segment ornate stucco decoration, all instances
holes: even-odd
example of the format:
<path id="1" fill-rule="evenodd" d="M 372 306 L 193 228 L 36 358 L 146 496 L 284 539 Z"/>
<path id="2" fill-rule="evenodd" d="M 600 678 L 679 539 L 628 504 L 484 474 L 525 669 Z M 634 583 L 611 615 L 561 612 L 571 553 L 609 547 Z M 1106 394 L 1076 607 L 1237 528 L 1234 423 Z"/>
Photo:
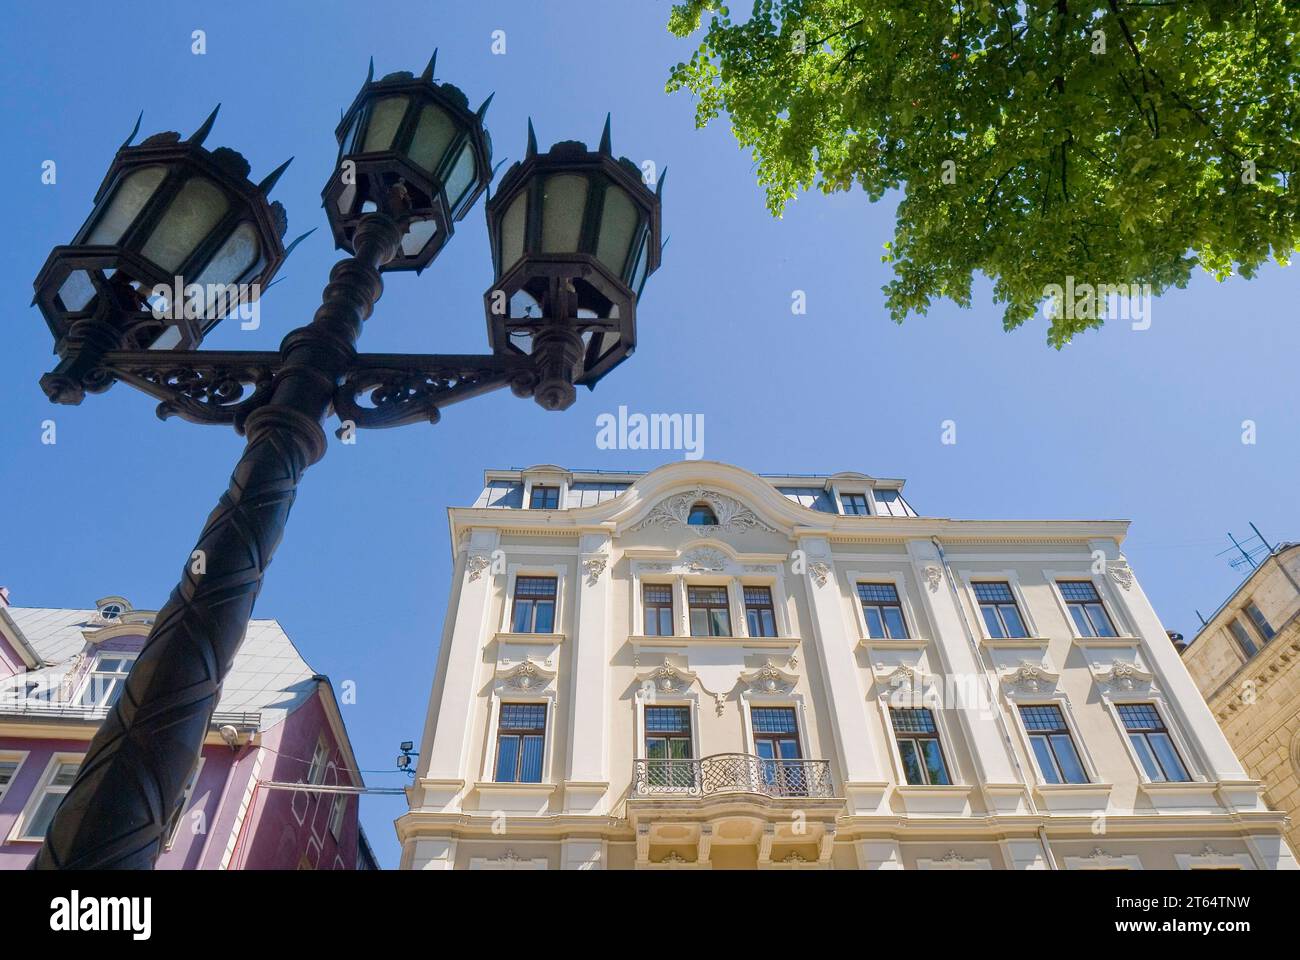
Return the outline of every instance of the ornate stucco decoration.
<path id="1" fill-rule="evenodd" d="M 1153 675 L 1132 661 L 1115 660 L 1108 670 L 1098 676 L 1099 682 L 1123 691 L 1131 691 L 1140 685 L 1146 685 L 1152 683 Z"/>
<path id="2" fill-rule="evenodd" d="M 589 585 L 593 585 L 598 582 L 599 578 L 606 568 L 608 561 L 608 556 L 601 554 L 583 559 L 582 564 L 587 576 L 587 581 Z"/>
<path id="3" fill-rule="evenodd" d="M 820 560 L 815 560 L 808 564 L 808 571 L 817 586 L 821 587 L 825 586 L 831 571 L 830 565 L 824 561 Z"/>
<path id="4" fill-rule="evenodd" d="M 924 574 L 927 585 L 931 592 L 936 592 L 939 588 L 942 581 L 942 569 L 936 564 L 929 564 L 924 569 Z"/>
<path id="5" fill-rule="evenodd" d="M 693 550 L 685 554 L 682 559 L 682 563 L 686 570 L 692 573 L 711 572 L 722 572 L 727 567 L 728 559 L 721 551 L 704 548 Z"/>
<path id="6" fill-rule="evenodd" d="M 779 862 L 790 864 L 806 864 L 810 862 L 808 859 L 802 856 L 797 851 L 793 851 L 783 858 Z"/>
<path id="7" fill-rule="evenodd" d="M 467 568 L 469 572 L 469 580 L 474 581 L 478 580 L 484 571 L 490 567 L 492 561 L 490 556 L 482 554 L 477 554 L 469 557 L 467 561 Z"/>
<path id="8" fill-rule="evenodd" d="M 719 534 L 734 534 L 760 530 L 776 532 L 773 527 L 763 521 L 748 507 L 733 497 L 697 486 L 693 492 L 685 492 L 668 497 L 656 504 L 645 518 L 631 528 L 633 532 L 646 527 L 659 527 L 665 529 L 684 528 L 698 536 L 711 536 Z M 708 503 L 718 521 L 716 525 L 694 526 L 687 523 L 691 508 L 698 502 Z"/>
<path id="9" fill-rule="evenodd" d="M 1019 666 L 1002 674 L 1001 680 L 1004 685 L 1021 692 L 1032 693 L 1043 693 L 1053 689 L 1059 679 L 1059 674 L 1052 672 L 1042 664 L 1022 660 Z"/>
<path id="10" fill-rule="evenodd" d="M 779 573 L 779 569 L 776 565 L 760 564 L 748 564 L 743 567 L 745 572 L 750 573 L 770 575 L 775 575 Z"/>
<path id="11" fill-rule="evenodd" d="M 946 854 L 935 862 L 943 864 L 970 864 L 976 862 L 972 859 L 963 857 L 954 850 L 950 849 Z"/>
<path id="12" fill-rule="evenodd" d="M 638 675 L 638 680 L 641 686 L 638 696 L 647 695 L 681 693 L 690 687 L 698 676 L 693 672 L 675 665 L 666 656 L 661 665 L 653 670 Z"/>
<path id="13" fill-rule="evenodd" d="M 1107 568 L 1110 577 L 1126 591 L 1131 588 L 1134 582 L 1134 575 L 1125 558 L 1121 557 L 1117 560 L 1108 562 Z"/>
<path id="14" fill-rule="evenodd" d="M 556 677 L 556 672 L 527 659 L 512 668 L 504 669 L 498 665 L 498 678 L 508 689 L 524 692 L 537 691 L 547 686 Z"/>
<path id="15" fill-rule="evenodd" d="M 797 684 L 798 676 L 784 671 L 774 665 L 770 659 L 757 670 L 741 674 L 740 679 L 750 694 L 771 696 L 788 694 Z"/>
<path id="16" fill-rule="evenodd" d="M 681 865 L 690 862 L 675 851 L 671 851 L 658 862 L 665 864 Z"/>

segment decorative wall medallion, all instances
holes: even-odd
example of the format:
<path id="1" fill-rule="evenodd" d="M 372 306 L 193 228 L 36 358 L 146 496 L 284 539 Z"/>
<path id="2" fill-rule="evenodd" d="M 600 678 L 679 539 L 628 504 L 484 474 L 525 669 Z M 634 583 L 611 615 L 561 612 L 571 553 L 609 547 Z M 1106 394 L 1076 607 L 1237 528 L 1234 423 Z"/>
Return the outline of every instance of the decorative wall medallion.
<path id="1" fill-rule="evenodd" d="M 929 564 L 924 569 L 924 574 L 928 588 L 933 592 L 937 591 L 942 581 L 942 569 L 936 564 Z"/>
<path id="2" fill-rule="evenodd" d="M 717 716 L 720 717 L 723 715 L 725 706 L 724 702 L 723 695 L 719 693 L 713 694 L 715 701 L 715 711 Z"/>
<path id="3" fill-rule="evenodd" d="M 606 568 L 608 558 L 603 554 L 583 559 L 582 563 L 587 575 L 587 581 L 589 585 L 593 585 L 599 580 L 600 576 Z"/>
<path id="4" fill-rule="evenodd" d="M 503 684 L 509 689 L 523 692 L 540 690 L 546 687 L 555 676 L 555 672 L 547 669 L 525 658 L 518 666 L 506 671 L 498 667 L 498 676 Z"/>
<path id="5" fill-rule="evenodd" d="M 1109 670 L 1099 677 L 1100 681 L 1126 691 L 1130 691 L 1140 684 L 1149 684 L 1154 676 L 1132 662 L 1117 660 L 1111 666 Z"/>
<path id="6" fill-rule="evenodd" d="M 813 579 L 817 586 L 821 587 L 825 585 L 831 571 L 830 565 L 822 560 L 812 561 L 808 566 L 809 574 Z"/>
<path id="7" fill-rule="evenodd" d="M 727 566 L 728 558 L 720 551 L 709 549 L 698 549 L 688 552 L 683 556 L 682 561 L 686 569 L 691 573 L 712 572 L 722 572 Z"/>
<path id="8" fill-rule="evenodd" d="M 638 677 L 642 688 L 638 695 L 650 698 L 658 694 L 680 693 L 689 688 L 696 678 L 696 674 L 690 671 L 677 668 L 666 656 L 661 665 L 649 673 Z"/>
<path id="9" fill-rule="evenodd" d="M 489 555 L 477 554 L 469 557 L 467 563 L 467 568 L 469 571 L 469 580 L 474 581 L 478 580 L 484 571 L 489 568 L 491 564 L 491 559 Z"/>
<path id="10" fill-rule="evenodd" d="M 681 527 L 693 532 L 697 536 L 711 536 L 719 534 L 734 534 L 760 530 L 776 532 L 772 527 L 760 519 L 749 507 L 732 497 L 700 487 L 691 492 L 686 492 L 669 497 L 657 504 L 644 519 L 630 529 L 634 531 L 648 527 L 659 527 L 665 529 Z M 717 520 L 717 524 L 699 526 L 687 524 L 692 507 L 701 502 L 708 504 Z"/>
<path id="11" fill-rule="evenodd" d="M 1117 560 L 1108 562 L 1107 567 L 1110 577 L 1126 591 L 1131 588 L 1134 582 L 1134 575 L 1125 558 L 1121 557 Z"/>

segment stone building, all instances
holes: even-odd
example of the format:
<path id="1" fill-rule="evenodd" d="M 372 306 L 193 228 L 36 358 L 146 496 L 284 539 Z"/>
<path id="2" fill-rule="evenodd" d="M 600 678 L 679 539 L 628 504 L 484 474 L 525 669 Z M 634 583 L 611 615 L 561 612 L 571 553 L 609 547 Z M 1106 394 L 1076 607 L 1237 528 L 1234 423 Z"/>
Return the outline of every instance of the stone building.
<path id="1" fill-rule="evenodd" d="M 718 462 L 687 460 L 642 474 L 578 472 L 552 466 L 489 471 L 476 503 L 449 509 L 454 572 L 417 773 L 398 827 L 404 869 L 895 869 L 1296 868 L 1279 813 L 1268 810 L 1201 697 L 1121 552 L 1127 521 L 956 520 L 919 514 L 903 496 L 903 482 L 859 474 L 762 476 Z"/>

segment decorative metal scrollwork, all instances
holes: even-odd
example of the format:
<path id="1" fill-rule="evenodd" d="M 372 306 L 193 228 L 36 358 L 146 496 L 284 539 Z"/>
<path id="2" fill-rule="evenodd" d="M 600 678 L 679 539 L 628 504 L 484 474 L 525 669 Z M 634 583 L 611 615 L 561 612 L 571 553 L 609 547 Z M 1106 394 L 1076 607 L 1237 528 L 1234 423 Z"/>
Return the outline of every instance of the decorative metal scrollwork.
<path id="1" fill-rule="evenodd" d="M 633 792 L 637 796 L 708 796 L 720 793 L 745 793 L 777 798 L 811 797 L 826 798 L 835 796 L 829 762 L 824 760 L 772 759 L 743 754 L 720 754 L 700 759 L 655 758 L 635 760 Z"/>
<path id="2" fill-rule="evenodd" d="M 407 355 L 359 355 L 356 363 L 335 393 L 334 408 L 340 421 L 349 421 L 357 427 L 384 428 L 424 421 L 437 423 L 443 406 L 508 385 L 518 394 L 528 396 L 537 381 L 529 360 L 493 356 L 453 355 L 408 356 Z"/>
<path id="3" fill-rule="evenodd" d="M 102 369 L 112 376 L 158 399 L 157 414 L 162 420 L 174 415 L 190 422 L 209 424 L 233 424 L 240 433 L 246 416 L 268 400 L 281 359 L 279 352 L 235 352 L 201 351 L 178 353 L 142 351 L 118 351 L 105 353 Z"/>

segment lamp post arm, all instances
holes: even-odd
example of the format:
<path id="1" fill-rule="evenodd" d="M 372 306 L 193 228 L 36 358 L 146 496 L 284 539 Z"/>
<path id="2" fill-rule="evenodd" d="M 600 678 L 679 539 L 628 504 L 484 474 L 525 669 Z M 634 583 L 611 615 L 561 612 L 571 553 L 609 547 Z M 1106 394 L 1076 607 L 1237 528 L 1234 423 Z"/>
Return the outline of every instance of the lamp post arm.
<path id="1" fill-rule="evenodd" d="M 352 239 L 355 255 L 335 264 L 312 322 L 289 333 L 281 347 L 281 364 L 268 401 L 247 415 L 243 425 L 247 443 L 225 492 L 206 523 L 180 581 L 161 611 L 115 705 L 90 743 L 75 780 L 57 811 L 33 869 L 152 868 L 200 751 L 226 675 L 241 644 L 268 565 L 281 539 L 302 473 L 323 455 L 327 445 L 322 423 L 332 404 L 338 383 L 355 364 L 355 340 L 383 290 L 379 269 L 395 256 L 403 232 L 397 221 L 382 212 L 365 216 Z"/>

